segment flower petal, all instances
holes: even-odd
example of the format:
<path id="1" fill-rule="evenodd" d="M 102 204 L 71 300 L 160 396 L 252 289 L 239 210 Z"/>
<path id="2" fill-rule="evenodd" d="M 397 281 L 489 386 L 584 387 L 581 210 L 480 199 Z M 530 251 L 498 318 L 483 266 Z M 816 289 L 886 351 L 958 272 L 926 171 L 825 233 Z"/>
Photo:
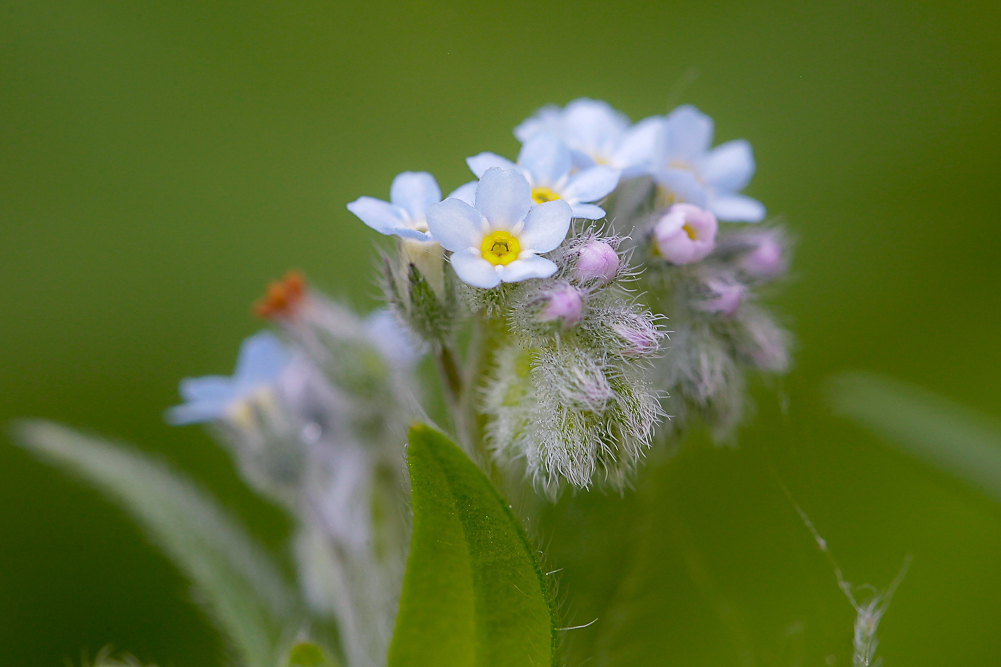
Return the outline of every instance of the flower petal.
<path id="1" fill-rule="evenodd" d="M 744 188 L 748 183 L 755 170 L 755 162 L 750 144 L 744 140 L 734 140 L 720 145 L 712 150 L 701 162 L 699 168 L 704 181 L 710 186 L 722 192 L 736 192 Z"/>
<path id="2" fill-rule="evenodd" d="M 529 173 L 532 186 L 553 187 L 570 172 L 571 160 L 570 152 L 565 143 L 553 134 L 545 132 L 537 135 L 524 144 L 518 156 L 518 166 Z"/>
<path id="3" fill-rule="evenodd" d="M 278 337 L 269 331 L 262 331 L 246 339 L 241 345 L 233 378 L 239 389 L 259 384 L 273 384 L 290 361 L 290 355 Z"/>
<path id="4" fill-rule="evenodd" d="M 481 214 L 470 205 L 458 199 L 448 198 L 441 202 L 432 205 L 427 212 L 427 221 L 431 235 L 441 246 L 450 251 L 457 252 L 479 245 L 483 234 L 485 223 Z"/>
<path id="5" fill-rule="evenodd" d="M 563 190 L 562 197 L 572 202 L 592 202 L 600 200 L 613 191 L 618 184 L 620 175 L 619 171 L 610 167 L 599 165 L 579 172 L 574 175 Z"/>
<path id="6" fill-rule="evenodd" d="M 380 233 L 389 235 L 396 228 L 409 226 L 408 213 L 403 209 L 387 202 L 370 197 L 364 196 L 346 205 L 348 210 L 358 217 L 369 227 Z"/>
<path id="7" fill-rule="evenodd" d="M 554 200 L 538 205 L 531 209 L 525 219 L 523 229 L 518 235 L 518 239 L 523 252 L 527 251 L 531 252 L 544 253 L 555 249 L 564 241 L 570 226 L 572 218 L 571 206 L 562 200 Z"/>
<path id="8" fill-rule="evenodd" d="M 167 423 L 174 426 L 178 426 L 215 421 L 225 415 L 229 402 L 209 401 L 199 401 L 173 406 L 165 411 L 164 418 Z"/>
<path id="9" fill-rule="evenodd" d="M 458 277 L 469 285 L 485 289 L 493 288 L 500 283 L 501 279 L 495 267 L 481 256 L 478 250 L 473 248 L 468 248 L 452 255 L 450 261 Z"/>
<path id="10" fill-rule="evenodd" d="M 540 132 L 547 131 L 553 132 L 559 134 L 562 126 L 563 111 L 557 105 L 547 105 L 539 110 L 531 117 L 525 120 L 514 129 L 514 135 L 520 142 L 524 143 Z"/>
<path id="11" fill-rule="evenodd" d="M 474 180 L 461 185 L 446 197 L 463 201 L 471 206 L 474 206 L 476 189 L 478 182 Z"/>
<path id="12" fill-rule="evenodd" d="M 612 149 L 628 126 L 628 118 L 603 101 L 581 98 L 567 104 L 564 113 L 564 140 L 573 148 L 580 150 L 593 156 L 598 155 L 604 156 Z"/>
<path id="13" fill-rule="evenodd" d="M 691 171 L 683 169 L 668 169 L 659 171 L 654 174 L 655 181 L 670 192 L 676 200 L 693 204 L 702 208 L 706 208 L 707 193 L 705 188 Z"/>
<path id="14" fill-rule="evenodd" d="M 593 220 L 600 220 L 606 216 L 605 210 L 597 205 L 584 203 L 586 204 L 576 204 L 572 205 L 572 217 Z"/>
<path id="15" fill-rule="evenodd" d="M 479 182 L 476 192 L 475 203 L 476 208 L 494 227 L 510 229 L 523 220 L 532 205 L 531 188 L 523 175 L 514 169 L 503 169 L 495 167 L 486 171 Z"/>
<path id="16" fill-rule="evenodd" d="M 424 220 L 427 209 L 430 205 L 441 201 L 441 191 L 435 179 L 429 172 L 402 172 L 395 177 L 391 185 L 390 194 L 391 203 L 406 210 L 412 220 Z"/>
<path id="17" fill-rule="evenodd" d="M 516 169 L 516 164 L 503 157 L 490 152 L 483 152 L 477 155 L 467 158 L 466 161 L 470 169 L 477 178 L 481 178 L 488 169 L 495 167 L 507 169 Z"/>
<path id="18" fill-rule="evenodd" d="M 211 402 L 227 402 L 236 396 L 236 387 L 232 378 L 224 376 L 206 376 L 195 378 L 185 378 L 180 381 L 179 392 L 183 399 L 188 403 Z"/>
<path id="19" fill-rule="evenodd" d="M 765 207 L 755 199 L 740 194 L 730 194 L 711 198 L 708 207 L 716 216 L 720 220 L 731 222 L 760 222 L 765 216 Z"/>
<path id="20" fill-rule="evenodd" d="M 667 145 L 668 157 L 693 160 L 708 150 L 712 141 L 714 125 L 712 119 L 707 116 L 691 105 L 684 105 L 675 109 L 666 118 Z"/>
<path id="21" fill-rule="evenodd" d="M 612 162 L 614 166 L 627 171 L 629 176 L 647 172 L 653 168 L 656 156 L 664 151 L 664 144 L 666 140 L 666 119 L 658 115 L 644 119 L 628 130 L 614 154 Z"/>
<path id="22" fill-rule="evenodd" d="M 550 260 L 536 255 L 527 255 L 526 257 L 515 260 L 509 264 L 498 268 L 500 280 L 511 283 L 533 278 L 546 278 L 554 274 L 558 268 L 556 264 Z"/>
<path id="23" fill-rule="evenodd" d="M 429 242 L 434 240 L 431 233 L 419 231 L 408 227 L 398 227 L 388 231 L 387 234 L 406 239 L 423 242 Z"/>

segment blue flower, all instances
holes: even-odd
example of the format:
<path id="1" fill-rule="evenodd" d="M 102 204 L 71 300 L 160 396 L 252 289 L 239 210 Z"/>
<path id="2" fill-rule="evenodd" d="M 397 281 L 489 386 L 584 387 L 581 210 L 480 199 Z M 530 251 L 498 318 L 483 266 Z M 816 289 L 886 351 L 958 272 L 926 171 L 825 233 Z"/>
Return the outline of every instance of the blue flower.
<path id="1" fill-rule="evenodd" d="M 533 205 L 531 188 L 522 174 L 514 169 L 492 168 L 486 171 L 476 187 L 475 208 L 462 200 L 450 198 L 429 208 L 427 218 L 433 237 L 446 249 L 452 251 L 451 264 L 460 279 L 474 287 L 490 289 L 504 282 L 518 282 L 532 278 L 547 278 L 559 268 L 554 262 L 536 254 L 552 251 L 562 243 L 569 229 L 572 218 L 571 208 L 564 200 L 555 200 Z"/>
<path id="2" fill-rule="evenodd" d="M 630 127 L 627 117 L 602 101 L 580 98 L 570 103 L 563 109 L 554 106 L 544 107 L 534 116 L 521 123 L 514 131 L 515 136 L 524 144 L 539 134 L 547 132 L 554 134 L 563 140 L 571 150 L 575 168 L 582 169 L 598 164 L 608 166 L 621 171 L 623 177 L 631 177 L 650 172 L 663 129 L 662 117 L 647 118 Z"/>
<path id="3" fill-rule="evenodd" d="M 614 190 L 619 181 L 619 171 L 605 165 L 593 165 L 579 170 L 571 175 L 572 159 L 571 152 L 565 143 L 551 132 L 541 132 L 530 139 L 523 145 L 516 164 L 494 153 L 484 152 L 467 159 L 467 164 L 477 177 L 482 177 L 487 170 L 494 167 L 517 170 L 525 177 L 531 188 L 531 199 L 537 204 L 560 199 L 569 203 L 574 218 L 602 219 L 606 212 L 600 207 L 591 203 L 602 199 Z"/>
<path id="4" fill-rule="evenodd" d="M 290 355 L 276 336 L 270 332 L 262 331 L 246 339 L 241 346 L 235 371 L 232 377 L 220 376 L 210 376 L 183 379 L 180 384 L 179 392 L 185 402 L 168 410 L 165 414 L 166 421 L 174 426 L 215 421 L 232 416 L 236 408 L 261 391 L 270 391 L 290 361 Z"/>
<path id="5" fill-rule="evenodd" d="M 347 208 L 367 225 L 382 234 L 418 241 L 427 242 L 434 241 L 428 231 L 426 215 L 428 207 L 442 200 L 441 191 L 434 177 L 426 172 L 402 172 L 395 177 L 391 185 L 390 194 L 390 202 L 364 196 L 348 204 Z M 448 196 L 465 200 L 467 196 L 463 195 L 460 189 Z"/>
<path id="6" fill-rule="evenodd" d="M 663 121 L 664 130 L 653 175 L 656 181 L 666 192 L 672 201 L 686 202 L 711 211 L 720 220 L 736 222 L 758 222 L 765 216 L 765 208 L 756 200 L 737 193 L 748 184 L 756 168 L 750 144 L 743 140 L 734 140 L 711 149 L 713 134 L 713 120 L 692 106 L 686 105 L 674 109 Z"/>

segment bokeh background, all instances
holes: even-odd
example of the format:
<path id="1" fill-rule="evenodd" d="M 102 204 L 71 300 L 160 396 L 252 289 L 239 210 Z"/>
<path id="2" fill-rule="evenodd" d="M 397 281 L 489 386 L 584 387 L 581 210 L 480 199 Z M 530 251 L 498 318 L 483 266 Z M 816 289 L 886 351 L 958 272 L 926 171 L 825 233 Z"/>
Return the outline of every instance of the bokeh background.
<path id="1" fill-rule="evenodd" d="M 130 442 L 173 463 L 207 485 L 271 547 L 283 551 L 289 528 L 280 514 L 244 489 L 225 454 L 197 428 L 170 429 L 160 419 L 182 376 L 230 372 L 240 339 L 258 328 L 248 309 L 268 281 L 297 266 L 323 289 L 364 309 L 375 307 L 373 235 L 343 208 L 360 194 L 386 197 L 391 177 L 405 169 L 433 171 L 446 191 L 469 179 L 462 159 L 485 149 L 515 156 L 512 128 L 540 105 L 587 96 L 605 99 L 635 119 L 691 102 L 716 119 L 718 142 L 744 136 L 753 143 L 759 169 L 748 191 L 786 222 L 799 241 L 793 279 L 775 303 L 799 338 L 796 369 L 785 381 L 757 392 L 758 417 L 734 451 L 692 443 L 668 469 L 663 497 L 685 524 L 652 524 L 648 558 L 666 574 L 648 604 L 671 609 L 667 625 L 635 619 L 635 641 L 649 641 L 664 665 L 738 665 L 741 659 L 720 621 L 686 581 L 678 535 L 699 545 L 717 587 L 744 619 L 758 664 L 843 664 L 853 613 L 775 479 L 782 479 L 819 528 L 851 580 L 885 586 L 909 552 L 915 560 L 882 625 L 881 653 L 890 665 L 1001 665 L 1001 506 L 829 414 L 821 389 L 829 374 L 853 367 L 877 371 L 918 384 L 1001 419 L 1001 234 L 997 233 L 1001 165 L 1001 5 L 993 2 L 596 2 L 550 3 L 174 1 L 1 2 L 0 16 L 0 421 L 29 416 L 52 418 Z M 56 666 L 112 642 L 158 664 L 197 667 L 219 664 L 220 640 L 188 595 L 187 585 L 122 512 L 94 491 L 3 441 L 0 445 L 0 659 L 3 665 Z M 560 590 L 570 600 L 587 575 L 569 573 Z"/>

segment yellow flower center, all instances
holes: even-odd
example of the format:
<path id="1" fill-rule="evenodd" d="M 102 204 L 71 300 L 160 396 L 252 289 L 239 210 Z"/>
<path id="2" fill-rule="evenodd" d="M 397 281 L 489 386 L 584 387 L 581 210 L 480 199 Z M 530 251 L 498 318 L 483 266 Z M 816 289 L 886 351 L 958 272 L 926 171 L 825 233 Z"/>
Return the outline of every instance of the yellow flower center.
<path id="1" fill-rule="evenodd" d="M 696 235 L 694 230 L 687 224 L 683 225 L 683 229 L 691 240 L 696 240 Z"/>
<path id="2" fill-rule="evenodd" d="M 506 265 L 517 259 L 520 252 L 520 245 L 517 239 L 505 231 L 494 231 L 483 239 L 480 249 L 483 257 L 493 265 Z"/>
<path id="3" fill-rule="evenodd" d="M 559 199 L 561 197 L 551 189 L 544 187 L 536 187 L 532 189 L 532 198 L 535 203 L 539 204 Z"/>

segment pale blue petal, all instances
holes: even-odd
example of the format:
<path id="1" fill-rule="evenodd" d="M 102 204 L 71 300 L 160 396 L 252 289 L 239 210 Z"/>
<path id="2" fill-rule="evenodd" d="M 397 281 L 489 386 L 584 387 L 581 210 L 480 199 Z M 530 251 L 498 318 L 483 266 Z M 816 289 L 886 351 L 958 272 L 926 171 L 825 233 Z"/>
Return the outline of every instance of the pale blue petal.
<path id="1" fill-rule="evenodd" d="M 424 242 L 428 242 L 434 240 L 430 233 L 426 232 L 422 232 L 408 227 L 398 227 L 388 231 L 387 234 L 399 237 L 401 238 Z"/>
<path id="2" fill-rule="evenodd" d="M 460 186 L 447 196 L 447 198 L 458 199 L 472 206 L 475 204 L 475 194 L 478 181 L 471 181 Z"/>
<path id="3" fill-rule="evenodd" d="M 449 198 L 430 207 L 427 212 L 427 222 L 432 236 L 439 244 L 448 250 L 456 252 L 472 247 L 478 247 L 483 235 L 484 221 L 480 213 L 471 206 L 460 200 Z"/>
<path id="4" fill-rule="evenodd" d="M 588 168 L 597 164 L 591 156 L 575 148 L 570 148 L 572 164 L 573 168 L 579 170 Z"/>
<path id="5" fill-rule="evenodd" d="M 670 192 L 677 200 L 689 203 L 704 208 L 706 207 L 707 195 L 705 188 L 697 179 L 691 171 L 683 169 L 667 169 L 659 171 L 654 174 L 655 181 Z"/>
<path id="6" fill-rule="evenodd" d="M 387 202 L 370 197 L 363 196 L 347 205 L 348 210 L 359 218 L 372 229 L 383 234 L 392 234 L 394 229 L 407 226 L 408 222 L 408 216 L 405 210 Z"/>
<path id="7" fill-rule="evenodd" d="M 232 378 L 225 376 L 206 376 L 195 378 L 185 378 L 180 381 L 179 392 L 185 402 L 197 402 L 228 401 L 233 399 L 236 395 L 236 388 Z"/>
<path id="8" fill-rule="evenodd" d="M 556 248 L 564 241 L 570 226 L 572 219 L 571 207 L 564 200 L 554 200 L 538 205 L 531 209 L 525 219 L 523 228 L 517 237 L 523 252 L 527 251 L 542 253 L 548 252 Z"/>
<path id="9" fill-rule="evenodd" d="M 401 322 L 394 312 L 387 308 L 380 308 L 369 314 L 364 321 L 364 325 L 368 338 L 391 363 L 397 368 L 410 368 L 425 351 L 423 343 L 405 326 Z"/>
<path id="10" fill-rule="evenodd" d="M 496 167 L 506 169 L 516 169 L 516 164 L 503 157 L 490 152 L 483 152 L 475 156 L 470 157 L 466 159 L 467 165 L 477 178 L 482 178 L 484 173 L 489 169 Z"/>
<path id="11" fill-rule="evenodd" d="M 672 111 L 666 118 L 667 148 L 669 157 L 693 161 L 708 150 L 711 145 L 714 127 L 712 119 L 707 116 L 691 105 L 683 105 Z"/>
<path id="12" fill-rule="evenodd" d="M 533 278 L 546 278 L 554 274 L 558 268 L 556 264 L 548 259 L 534 255 L 530 255 L 524 258 L 520 258 L 505 266 L 499 267 L 500 279 L 509 283 L 518 282 Z"/>
<path id="13" fill-rule="evenodd" d="M 765 217 L 766 209 L 760 202 L 747 196 L 735 194 L 729 194 L 712 198 L 708 207 L 719 220 L 731 222 L 759 222 Z"/>
<path id="14" fill-rule="evenodd" d="M 603 208 L 593 204 L 581 204 L 580 203 L 572 205 L 572 217 L 593 220 L 598 220 L 603 218 L 607 215 Z"/>
<path id="15" fill-rule="evenodd" d="M 203 402 L 187 403 L 169 408 L 164 413 L 164 419 L 169 425 L 179 426 L 216 421 L 224 417 L 230 402 L 212 402 Z"/>
<path id="16" fill-rule="evenodd" d="M 592 202 L 600 200 L 613 191 L 618 184 L 620 175 L 618 170 L 603 165 L 599 165 L 579 172 L 572 177 L 561 193 L 562 197 L 571 202 Z"/>
<path id="17" fill-rule="evenodd" d="M 664 117 L 654 115 L 639 122 L 627 131 L 613 157 L 614 165 L 623 169 L 628 169 L 632 172 L 639 172 L 651 169 L 657 156 L 663 153 L 665 149 L 666 133 L 666 121 Z"/>
<path id="18" fill-rule="evenodd" d="M 532 206 L 531 189 L 523 175 L 516 170 L 496 168 L 488 169 L 479 182 L 476 193 L 476 209 L 495 227 L 510 228 L 521 221 Z"/>
<path id="19" fill-rule="evenodd" d="M 514 134 L 519 141 L 523 143 L 527 141 L 540 132 L 547 131 L 553 132 L 558 134 L 562 127 L 562 120 L 563 112 L 557 105 L 547 105 L 539 110 L 536 114 L 522 122 L 514 130 Z"/>
<path id="20" fill-rule="evenodd" d="M 243 389 L 262 384 L 273 384 L 278 378 L 290 361 L 290 355 L 278 337 L 269 331 L 262 331 L 246 339 L 241 345 L 236 368 L 233 378 L 239 389 Z"/>
<path id="21" fill-rule="evenodd" d="M 501 280 L 495 267 L 481 256 L 478 250 L 471 248 L 452 254 L 450 261 L 458 277 L 464 282 L 475 287 L 489 289 L 498 285 Z"/>
<path id="22" fill-rule="evenodd" d="M 518 157 L 518 166 L 530 174 L 533 186 L 539 186 L 552 187 L 569 173 L 571 166 L 571 157 L 570 152 L 565 143 L 553 134 L 546 132 L 537 135 L 523 145 Z"/>
<path id="23" fill-rule="evenodd" d="M 423 220 L 428 207 L 441 200 L 441 191 L 436 181 L 432 175 L 426 172 L 402 172 L 395 177 L 392 183 L 390 191 L 390 200 L 393 205 L 400 207 L 408 212 L 412 220 Z"/>
<path id="24" fill-rule="evenodd" d="M 628 126 L 628 118 L 605 102 L 586 98 L 581 98 L 568 104 L 564 112 L 564 138 L 571 147 L 593 155 L 598 154 L 605 155 L 613 149 Z"/>
<path id="25" fill-rule="evenodd" d="M 755 170 L 755 162 L 750 144 L 744 140 L 735 140 L 725 143 L 713 149 L 701 162 L 699 166 L 703 180 L 710 186 L 721 192 L 736 192 L 744 188 L 749 182 Z"/>

